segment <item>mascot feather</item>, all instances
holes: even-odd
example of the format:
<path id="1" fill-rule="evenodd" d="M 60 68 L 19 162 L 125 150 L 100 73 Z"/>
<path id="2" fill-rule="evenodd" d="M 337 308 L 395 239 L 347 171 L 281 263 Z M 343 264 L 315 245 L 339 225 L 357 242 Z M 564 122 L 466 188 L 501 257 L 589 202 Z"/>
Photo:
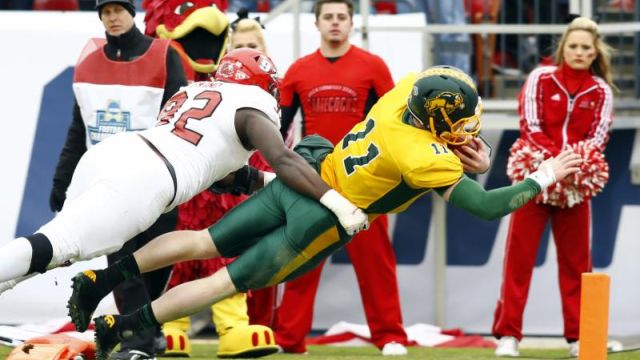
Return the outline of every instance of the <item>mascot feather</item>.
<path id="1" fill-rule="evenodd" d="M 224 12 L 228 6 L 227 0 L 144 0 L 146 35 L 171 40 L 171 45 L 180 55 L 187 79 L 192 82 L 210 80 L 227 48 L 229 36 L 229 22 Z M 256 357 L 271 354 L 278 350 L 272 330 L 266 326 L 249 324 L 245 294 L 239 294 L 213 305 L 214 321 L 219 336 L 218 357 Z M 220 194 L 204 191 L 179 207 L 177 230 L 200 230 L 208 227 L 214 223 L 233 207 L 243 201 L 245 197 Z M 185 282 L 208 276 L 227 264 L 227 260 L 220 258 L 215 259 L 192 261 L 175 264 L 168 288 L 174 287 Z M 191 348 L 187 332 L 190 324 L 187 318 L 164 324 L 163 330 L 167 339 L 167 350 L 164 356 L 190 356 Z"/>

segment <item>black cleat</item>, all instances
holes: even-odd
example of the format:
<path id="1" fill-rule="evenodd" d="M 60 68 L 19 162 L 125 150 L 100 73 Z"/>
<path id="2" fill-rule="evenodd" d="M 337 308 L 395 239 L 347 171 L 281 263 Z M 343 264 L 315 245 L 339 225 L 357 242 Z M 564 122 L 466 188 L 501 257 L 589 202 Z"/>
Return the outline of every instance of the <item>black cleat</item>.
<path id="1" fill-rule="evenodd" d="M 109 360 L 156 360 L 156 358 L 147 352 L 133 349 L 129 350 L 125 349 L 126 350 L 121 350 L 113 353 L 109 356 Z"/>
<path id="2" fill-rule="evenodd" d="M 118 327 L 116 323 L 116 317 L 112 315 L 105 315 L 94 318 L 95 328 L 95 335 L 94 335 L 96 346 L 96 360 L 108 360 L 113 350 L 121 341 L 118 330 Z"/>
<path id="3" fill-rule="evenodd" d="M 93 314 L 102 298 L 97 292 L 95 285 L 96 274 L 91 270 L 78 273 L 72 278 L 72 287 L 73 291 L 67 305 L 68 313 L 78 332 L 83 332 L 87 330 Z"/>

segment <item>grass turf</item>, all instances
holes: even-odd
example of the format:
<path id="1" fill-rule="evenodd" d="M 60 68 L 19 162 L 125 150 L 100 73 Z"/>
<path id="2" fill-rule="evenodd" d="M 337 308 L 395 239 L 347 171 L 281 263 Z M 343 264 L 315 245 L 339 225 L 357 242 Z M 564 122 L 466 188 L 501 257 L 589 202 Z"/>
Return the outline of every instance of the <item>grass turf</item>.
<path id="1" fill-rule="evenodd" d="M 375 347 L 346 347 L 324 346 L 308 346 L 309 355 L 276 354 L 265 358 L 276 360 L 312 360 L 316 359 L 331 360 L 382 360 L 380 353 Z M 407 357 L 400 357 L 396 359 L 426 359 L 479 360 L 487 359 L 496 360 L 492 349 L 439 349 L 411 347 Z M 521 359 L 576 359 L 568 357 L 567 349 L 521 349 Z M 191 360 L 210 360 L 215 358 L 216 345 L 198 343 L 193 345 L 193 352 Z M 609 355 L 609 360 L 640 360 L 640 351 L 624 352 Z M 5 359 L 11 350 L 11 348 L 0 345 L 0 359 Z"/>

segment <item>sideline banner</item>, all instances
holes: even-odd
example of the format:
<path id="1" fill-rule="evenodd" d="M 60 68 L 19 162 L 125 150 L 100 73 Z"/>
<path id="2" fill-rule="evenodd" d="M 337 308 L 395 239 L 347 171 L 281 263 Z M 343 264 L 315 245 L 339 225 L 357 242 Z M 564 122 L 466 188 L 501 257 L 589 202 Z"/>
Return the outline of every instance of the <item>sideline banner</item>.
<path id="1" fill-rule="evenodd" d="M 72 102 L 71 80 L 76 59 L 88 39 L 103 36 L 103 29 L 94 12 L 0 12 L 0 46 L 7 55 L 0 58 L 0 97 L 2 105 L 4 130 L 0 132 L 0 164 L 3 170 L 0 191 L 3 209 L 0 219 L 0 244 L 34 231 L 53 216 L 47 206 L 53 172 L 71 120 Z M 640 335 L 640 281 L 639 243 L 636 238 L 640 230 L 640 187 L 631 185 L 629 166 L 636 129 L 622 129 L 613 132 L 606 155 L 611 167 L 611 178 L 604 192 L 593 201 L 593 257 L 595 270 L 611 275 L 611 301 L 610 334 L 615 335 Z M 492 223 L 478 220 L 449 207 L 447 217 L 447 303 L 444 327 L 461 327 L 468 333 L 489 333 L 495 304 L 498 297 L 508 217 Z M 405 324 L 434 323 L 434 253 L 431 220 L 431 199 L 425 196 L 404 214 L 390 217 L 391 230 L 398 263 L 398 273 Z M 37 277 L 0 296 L 0 323 L 21 323 L 42 321 L 66 316 L 66 302 L 70 293 L 70 277 L 85 268 L 104 266 L 105 259 L 95 259 Z M 314 328 L 325 329 L 338 322 L 365 323 L 355 275 L 345 253 L 337 253 L 325 267 L 316 302 Z M 542 239 L 524 321 L 525 334 L 561 335 L 562 327 L 555 249 L 548 234 Z M 386 60 L 396 80 L 408 71 L 420 71 L 423 63 L 421 37 L 418 33 L 371 33 L 371 50 Z M 291 18 L 284 15 L 268 25 L 267 38 L 270 53 L 283 75 L 292 61 Z M 517 136 L 517 132 L 494 130 L 485 134 L 493 143 L 495 156 L 493 170 L 478 179 L 489 188 L 506 185 L 508 181 L 505 174 L 507 151 Z M 314 51 L 319 44 L 312 14 L 303 14 L 302 55 Z M 377 16 L 372 18 L 370 25 L 393 24 L 422 25 L 422 13 L 400 16 Z M 115 311 L 111 300 L 104 300 L 98 312 Z M 134 18 L 142 29 L 143 13 Z M 400 48 L 388 44 L 416 44 Z M 353 35 L 354 43 L 359 44 L 359 36 Z"/>

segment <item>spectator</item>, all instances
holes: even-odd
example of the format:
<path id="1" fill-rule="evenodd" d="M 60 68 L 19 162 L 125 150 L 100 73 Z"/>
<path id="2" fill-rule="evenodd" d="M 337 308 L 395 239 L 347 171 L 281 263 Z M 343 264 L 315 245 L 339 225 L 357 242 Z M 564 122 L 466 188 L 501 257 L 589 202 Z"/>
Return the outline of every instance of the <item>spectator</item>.
<path id="1" fill-rule="evenodd" d="M 315 52 L 300 59 L 291 65 L 284 78 L 281 90 L 282 134 L 286 133 L 298 108 L 302 106 L 303 122 L 303 135 L 319 134 L 335 144 L 357 123 L 363 120 L 368 111 L 378 99 L 394 86 L 389 69 L 381 58 L 351 44 L 348 37 L 352 29 L 353 3 L 349 0 L 318 0 L 315 5 L 316 26 L 321 36 L 320 48 Z M 354 266 L 373 343 L 386 355 L 405 355 L 408 341 L 403 326 L 396 273 L 396 260 L 388 233 L 387 217 L 383 215 L 373 221 L 369 230 L 356 236 L 345 248 Z M 286 283 L 282 302 L 279 308 L 275 328 L 277 342 L 286 353 L 306 353 L 305 337 L 311 329 L 315 297 L 324 261 L 320 266 L 302 277 Z"/>
<path id="2" fill-rule="evenodd" d="M 602 41 L 596 22 L 580 17 L 572 21 L 562 35 L 555 53 L 555 65 L 536 68 L 529 76 L 520 94 L 519 105 L 521 138 L 513 145 L 508 170 L 513 180 L 518 169 L 536 167 L 533 162 L 524 158 L 552 158 L 566 148 L 574 148 L 579 153 L 590 153 L 594 149 L 594 157 L 588 160 L 593 167 L 607 143 L 612 122 L 612 79 L 610 71 L 610 48 Z M 522 319 L 541 236 L 549 220 L 557 250 L 560 289 L 564 322 L 564 336 L 569 343 L 571 356 L 578 356 L 579 314 L 582 273 L 591 271 L 591 220 L 590 195 L 583 189 L 563 183 L 551 192 L 546 192 L 534 202 L 530 202 L 512 214 L 505 252 L 502 288 L 495 312 L 492 334 L 499 339 L 496 356 L 519 356 L 518 344 L 522 337 Z M 578 182 L 593 172 L 585 165 L 576 176 Z M 561 199 L 579 199 L 567 203 Z"/>
<path id="3" fill-rule="evenodd" d="M 514 34 L 498 35 L 496 43 L 496 51 L 494 52 L 493 67 L 500 71 L 504 71 L 508 68 L 524 72 L 529 72 L 540 64 L 549 64 L 553 62 L 551 58 L 553 50 L 552 35 L 548 34 L 532 35 L 528 36 Z M 567 0 L 526 2 L 519 0 L 504 0 L 500 10 L 502 12 L 499 17 L 501 23 L 510 24 L 527 24 L 531 23 L 544 24 L 561 24 L 569 15 L 569 5 Z"/>
<path id="4" fill-rule="evenodd" d="M 267 55 L 267 50 L 266 45 L 262 31 L 264 29 L 264 25 L 260 22 L 260 18 L 249 19 L 247 10 L 243 8 L 238 11 L 238 19 L 231 23 L 230 28 L 231 26 L 230 47 L 231 49 L 244 48 L 250 48 L 255 49 Z"/>
<path id="5" fill-rule="evenodd" d="M 446 33 L 442 34 L 437 34 L 434 38 L 435 42 L 433 52 L 435 64 L 448 65 L 454 66 L 469 74 L 471 70 L 470 64 L 471 54 L 471 47 L 469 34 L 463 33 Z M 448 1 L 434 0 L 422 0 L 428 23 L 439 24 L 464 24 L 468 23 L 465 13 L 464 0 L 452 0 Z"/>
<path id="6" fill-rule="evenodd" d="M 75 96 L 73 115 L 67 138 L 56 168 L 50 199 L 51 211 L 61 211 L 65 202 L 67 189 L 80 158 L 92 146 L 115 133 L 149 128 L 155 125 L 160 109 L 171 96 L 187 83 L 178 54 L 169 45 L 168 41 L 155 40 L 142 34 L 134 23 L 135 10 L 132 0 L 99 0 L 96 7 L 106 31 L 106 42 L 97 39 L 91 40 L 90 44 L 97 43 L 101 56 L 82 57 L 75 70 L 73 89 Z M 116 304 L 120 313 L 126 314 L 160 295 L 166 284 L 171 268 L 165 268 L 150 273 L 141 278 L 131 279 L 115 289 L 114 294 Z M 159 327 L 139 333 L 122 344 L 122 349 L 112 355 L 112 359 L 150 359 L 165 349 L 159 340 L 164 339 Z M 148 229 L 128 241 L 121 250 L 108 256 L 108 263 L 112 264 L 123 256 L 133 252 L 158 235 L 175 230 L 177 215 L 176 210 L 163 215 Z M 100 166 L 96 164 L 95 172 L 99 172 Z"/>

